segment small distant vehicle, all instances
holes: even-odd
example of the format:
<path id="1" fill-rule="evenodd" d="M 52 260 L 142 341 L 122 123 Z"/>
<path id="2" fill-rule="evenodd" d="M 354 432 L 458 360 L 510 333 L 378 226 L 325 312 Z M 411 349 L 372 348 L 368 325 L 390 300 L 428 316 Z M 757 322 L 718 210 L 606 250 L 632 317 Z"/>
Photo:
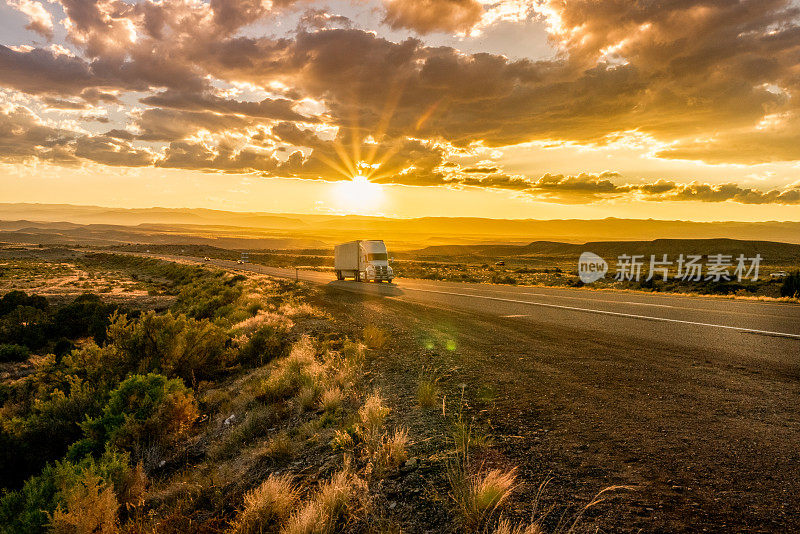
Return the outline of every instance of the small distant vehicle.
<path id="1" fill-rule="evenodd" d="M 770 274 L 771 278 L 778 279 L 782 278 L 786 278 L 789 274 L 785 271 L 777 271 Z"/>
<path id="2" fill-rule="evenodd" d="M 211 260 L 209 257 L 204 257 L 203 261 L 208 262 L 212 261 Z"/>
<path id="3" fill-rule="evenodd" d="M 501 260 L 502 261 L 498 261 L 493 265 L 498 266 L 505 266 L 505 262 Z"/>
<path id="4" fill-rule="evenodd" d="M 242 260 L 240 258 L 238 261 L 237 259 L 237 264 L 243 264 L 246 262 Z"/>
<path id="5" fill-rule="evenodd" d="M 381 240 L 357 240 L 335 246 L 335 264 L 334 268 L 337 279 L 342 280 L 351 276 L 356 281 L 362 281 L 367 282 L 372 281 L 379 282 L 386 281 L 391 283 L 394 277 L 393 271 L 389 264 L 389 258 L 385 243 Z"/>

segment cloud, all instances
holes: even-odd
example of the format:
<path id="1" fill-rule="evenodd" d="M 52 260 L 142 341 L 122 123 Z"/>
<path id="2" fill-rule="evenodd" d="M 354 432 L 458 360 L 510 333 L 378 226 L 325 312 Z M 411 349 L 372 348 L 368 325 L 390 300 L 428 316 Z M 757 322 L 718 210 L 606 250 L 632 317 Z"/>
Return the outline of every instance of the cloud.
<path id="1" fill-rule="evenodd" d="M 347 17 L 340 15 L 332 14 L 322 9 L 307 9 L 301 17 L 298 23 L 298 30 L 303 31 L 313 31 L 327 29 L 339 28 L 348 29 L 352 27 L 352 21 Z"/>
<path id="2" fill-rule="evenodd" d="M 78 136 L 73 132 L 66 131 L 48 126 L 27 108 L 20 106 L 11 106 L 4 110 L 0 108 L 0 158 L 6 162 L 15 162 L 24 161 L 35 157 L 39 159 L 67 164 L 77 161 L 67 146 Z"/>
<path id="3" fill-rule="evenodd" d="M 719 202 L 732 201 L 744 204 L 784 204 L 791 205 L 800 204 L 800 187 L 791 187 L 784 190 L 771 190 L 766 192 L 749 188 L 744 188 L 732 183 L 714 185 L 698 183 L 691 184 L 675 185 L 672 189 L 663 194 L 652 196 L 650 200 L 694 201 L 709 202 Z"/>
<path id="4" fill-rule="evenodd" d="M 53 38 L 53 23 L 51 14 L 45 9 L 42 3 L 32 0 L 7 0 L 8 5 L 18 10 L 26 15 L 29 19 L 29 23 L 26 28 L 39 34 L 49 39 Z"/>
<path id="5" fill-rule="evenodd" d="M 0 44 L 0 85 L 22 91 L 31 94 L 41 94 L 48 93 L 64 95 L 72 95 L 79 94 L 82 90 L 103 83 L 92 72 L 87 62 L 79 58 L 54 53 L 53 51 L 39 48 L 26 51 L 18 51 Z"/>
<path id="6" fill-rule="evenodd" d="M 483 7 L 481 3 L 475 0 L 384 0 L 385 16 L 383 21 L 393 29 L 409 29 L 421 34 L 426 34 L 434 32 L 448 32 L 452 33 L 467 32 L 480 21 L 483 13 Z"/>
<path id="7" fill-rule="evenodd" d="M 140 99 L 141 103 L 149 105 L 188 111 L 207 111 L 224 114 L 238 114 L 256 118 L 265 118 L 288 121 L 319 122 L 316 118 L 308 117 L 296 112 L 292 109 L 296 102 L 286 99 L 266 99 L 256 102 L 240 101 L 225 99 L 215 95 L 206 93 L 184 93 L 168 91 Z"/>
<path id="8" fill-rule="evenodd" d="M 170 142 L 187 138 L 194 135 L 202 130 L 212 133 L 217 133 L 230 130 L 239 130 L 253 125 L 254 121 L 248 117 L 233 115 L 225 115 L 204 111 L 190 111 L 156 108 L 148 108 L 140 113 L 134 122 L 136 127 L 142 132 L 137 138 L 144 141 L 165 141 Z"/>
<path id="9" fill-rule="evenodd" d="M 612 199 L 659 201 L 693 201 L 715 203 L 731 201 L 742 204 L 776 204 L 793 205 L 800 204 L 800 185 L 790 186 L 782 190 L 775 189 L 768 191 L 742 187 L 734 183 L 718 184 L 696 183 L 682 184 L 666 180 L 659 180 L 649 183 L 619 184 L 614 182 L 622 178 L 618 173 L 605 172 L 598 174 L 588 174 L 584 173 L 574 176 L 548 173 L 536 179 L 499 174 L 478 178 L 470 176 L 453 176 L 447 181 L 451 185 L 478 187 L 494 189 L 508 189 L 522 192 L 537 200 L 569 204 L 583 204 Z"/>
<path id="10" fill-rule="evenodd" d="M 795 112 L 772 116 L 766 116 L 757 127 L 737 131 L 721 133 L 710 138 L 698 140 L 694 139 L 677 142 L 666 149 L 659 151 L 656 155 L 661 158 L 699 160 L 714 164 L 728 163 L 755 164 L 767 162 L 800 160 L 800 110 Z"/>
<path id="11" fill-rule="evenodd" d="M 299 8 L 294 1 L 214 0 L 205 3 L 180 0 L 60 0 L 47 9 L 63 8 L 66 42 L 48 47 L 0 46 L 0 85 L 29 95 L 30 108 L 0 103 L 4 159 L 39 158 L 71 164 L 91 161 L 107 165 L 162 166 L 335 181 L 363 171 L 375 182 L 425 186 L 478 187 L 509 190 L 552 202 L 590 202 L 614 198 L 796 204 L 797 188 L 762 191 L 733 184 L 680 184 L 667 180 L 628 184 L 616 173 L 527 176 L 504 172 L 502 163 L 489 159 L 462 169 L 450 161 L 456 152 L 531 142 L 597 144 L 620 132 L 637 132 L 661 143 L 656 157 L 747 164 L 800 160 L 800 92 L 797 75 L 800 29 L 797 4 L 786 0 L 681 0 L 632 2 L 623 0 L 551 0 L 513 4 L 534 8 L 547 24 L 556 55 L 547 59 L 512 58 L 492 53 L 468 53 L 448 46 L 430 46 L 418 37 L 390 40 L 370 28 L 356 28 L 350 19 L 327 10 Z M 467 33 L 487 14 L 508 6 L 468 0 L 384 0 L 384 22 L 395 31 Z M 37 117 L 46 107 L 52 115 L 91 109 L 110 122 L 105 135 Z M 29 16 L 31 30 L 52 37 L 54 19 L 36 0 L 11 0 L 14 7 Z M 267 36 L 260 24 L 286 22 L 293 31 Z"/>
<path id="12" fill-rule="evenodd" d="M 157 157 L 150 151 L 145 149 L 137 149 L 127 142 L 110 137 L 102 136 L 84 136 L 77 139 L 74 145 L 74 155 L 78 158 L 89 160 L 93 162 L 111 166 L 124 166 L 128 167 L 151 166 Z"/>

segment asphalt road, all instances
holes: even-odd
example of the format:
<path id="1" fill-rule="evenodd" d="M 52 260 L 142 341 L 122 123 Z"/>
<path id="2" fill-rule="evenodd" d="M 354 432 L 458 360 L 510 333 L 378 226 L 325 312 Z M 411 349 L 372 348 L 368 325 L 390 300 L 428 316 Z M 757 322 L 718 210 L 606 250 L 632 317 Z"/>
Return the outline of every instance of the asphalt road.
<path id="1" fill-rule="evenodd" d="M 691 347 L 703 348 L 716 345 L 750 358 L 756 353 L 769 361 L 784 361 L 788 356 L 795 355 L 794 364 L 800 364 L 800 305 L 745 299 L 732 299 L 563 288 L 527 287 L 459 283 L 410 279 L 396 279 L 394 283 L 361 283 L 350 280 L 338 281 L 328 272 L 298 270 L 237 263 L 233 261 L 211 260 L 214 264 L 228 268 L 255 272 L 326 285 L 333 288 L 435 306 L 479 311 L 496 315 L 498 320 L 517 319 L 538 327 L 549 325 L 571 325 L 583 331 L 595 331 L 600 335 L 622 334 L 640 336 L 643 341 L 663 340 Z"/>
<path id="2" fill-rule="evenodd" d="M 629 505 L 615 509 L 608 518 L 613 531 L 636 532 L 780 532 L 800 531 L 800 415 L 800 306 L 787 303 L 579 289 L 501 286 L 398 279 L 394 285 L 333 280 L 332 273 L 278 268 L 211 260 L 220 267 L 297 279 L 322 285 L 333 311 L 354 321 L 379 320 L 398 334 L 395 384 L 418 376 L 419 338 L 444 332 L 455 340 L 459 349 L 453 353 L 465 383 L 490 385 L 499 393 L 491 408 L 496 429 L 515 438 L 505 451 L 531 480 L 546 472 L 577 485 L 563 499 L 596 489 L 610 483 L 634 485 L 643 489 Z"/>

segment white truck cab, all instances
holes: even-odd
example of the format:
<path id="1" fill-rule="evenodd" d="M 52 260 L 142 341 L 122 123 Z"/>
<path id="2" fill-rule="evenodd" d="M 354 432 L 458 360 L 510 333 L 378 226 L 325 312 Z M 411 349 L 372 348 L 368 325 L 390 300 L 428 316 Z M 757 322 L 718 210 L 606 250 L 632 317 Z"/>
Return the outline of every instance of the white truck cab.
<path id="1" fill-rule="evenodd" d="M 358 240 L 335 246 L 335 272 L 338 280 L 342 280 L 348 277 L 352 277 L 357 281 L 374 281 L 379 282 L 384 281 L 391 282 L 394 277 L 392 269 L 389 265 L 389 258 L 385 243 L 381 240 Z"/>

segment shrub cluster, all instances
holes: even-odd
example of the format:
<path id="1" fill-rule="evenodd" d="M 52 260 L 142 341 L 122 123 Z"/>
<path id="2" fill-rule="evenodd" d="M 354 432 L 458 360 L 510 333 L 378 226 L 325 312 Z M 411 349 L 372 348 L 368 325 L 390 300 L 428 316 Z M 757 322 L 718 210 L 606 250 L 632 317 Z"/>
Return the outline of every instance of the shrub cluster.
<path id="1" fill-rule="evenodd" d="M 54 309 L 44 297 L 34 295 L 30 296 L 21 291 L 11 291 L 0 298 L 0 347 L 0 361 L 20 361 L 26 359 L 29 353 L 48 350 L 61 356 L 72 347 L 70 340 L 91 336 L 97 343 L 103 343 L 110 315 L 117 310 L 116 306 L 104 303 L 99 296 L 89 293 L 81 295 L 65 306 Z"/>
<path id="2" fill-rule="evenodd" d="M 147 259 L 110 255 L 88 255 L 84 262 L 161 280 L 179 297 L 170 312 L 124 313 L 93 295 L 82 295 L 66 306 L 54 309 L 45 299 L 14 291 L 0 300 L 0 360 L 22 360 L 33 350 L 52 352 L 63 338 L 61 354 L 44 355 L 31 376 L 0 389 L 0 485 L 5 491 L 0 499 L 0 532 L 39 532 L 48 524 L 56 531 L 108 531 L 119 519 L 126 489 L 102 467 L 111 459 L 133 471 L 131 461 L 147 463 L 155 451 L 167 451 L 191 429 L 199 411 L 193 390 L 203 381 L 216 379 L 240 365 L 258 364 L 283 354 L 288 346 L 288 329 L 280 325 L 264 326 L 242 335 L 230 326 L 259 312 L 262 306 L 243 296 L 243 279 L 214 271 Z"/>
<path id="3" fill-rule="evenodd" d="M 796 272 L 788 275 L 785 279 L 782 285 L 781 290 L 781 296 L 786 297 L 792 297 L 796 298 L 800 297 L 800 271 Z"/>

